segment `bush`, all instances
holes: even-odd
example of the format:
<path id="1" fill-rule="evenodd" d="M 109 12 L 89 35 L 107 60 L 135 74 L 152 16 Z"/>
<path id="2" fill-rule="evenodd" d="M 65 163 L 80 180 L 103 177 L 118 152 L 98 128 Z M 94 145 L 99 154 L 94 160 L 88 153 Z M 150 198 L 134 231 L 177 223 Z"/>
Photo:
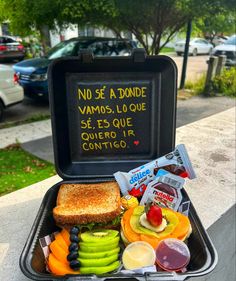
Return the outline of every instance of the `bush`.
<path id="1" fill-rule="evenodd" d="M 203 94 L 209 96 L 213 96 L 217 94 L 220 94 L 226 96 L 236 97 L 236 68 L 234 67 L 229 68 L 231 69 L 224 69 L 220 75 L 214 77 L 209 87 L 208 92 L 204 92 L 205 88 L 206 75 L 202 75 L 199 79 L 193 82 L 191 81 L 187 81 L 185 87 L 186 89 L 190 89 L 191 90 L 197 95 Z"/>
<path id="2" fill-rule="evenodd" d="M 236 67 L 232 67 L 229 69 L 224 69 L 221 74 L 220 76 L 217 76 L 213 79 L 211 87 L 213 92 L 215 93 L 219 93 L 228 96 L 236 97 Z"/>

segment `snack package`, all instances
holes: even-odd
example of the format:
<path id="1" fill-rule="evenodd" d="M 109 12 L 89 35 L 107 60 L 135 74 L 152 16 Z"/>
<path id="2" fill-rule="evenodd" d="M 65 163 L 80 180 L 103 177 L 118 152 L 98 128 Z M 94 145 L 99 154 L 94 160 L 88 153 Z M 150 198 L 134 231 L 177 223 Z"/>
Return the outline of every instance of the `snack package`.
<path id="1" fill-rule="evenodd" d="M 186 177 L 186 176 L 190 179 L 194 179 L 196 176 L 192 166 L 185 147 L 184 144 L 181 144 L 176 146 L 175 150 L 159 158 L 139 167 L 132 170 L 128 172 L 115 172 L 114 176 L 120 187 L 121 191 L 123 195 L 129 194 L 137 197 L 141 197 L 144 193 L 149 182 L 155 179 L 156 176 L 159 169 L 163 169 L 173 174 L 178 175 L 182 177 Z"/>
<path id="2" fill-rule="evenodd" d="M 169 173 L 164 175 L 160 176 L 153 181 L 149 183 L 147 187 L 141 200 L 140 205 L 145 205 L 148 203 L 153 203 L 161 207 L 164 207 L 172 209 L 176 211 L 178 210 L 183 198 L 182 195 L 181 190 L 185 182 L 186 181 L 182 178 L 178 176 Z"/>

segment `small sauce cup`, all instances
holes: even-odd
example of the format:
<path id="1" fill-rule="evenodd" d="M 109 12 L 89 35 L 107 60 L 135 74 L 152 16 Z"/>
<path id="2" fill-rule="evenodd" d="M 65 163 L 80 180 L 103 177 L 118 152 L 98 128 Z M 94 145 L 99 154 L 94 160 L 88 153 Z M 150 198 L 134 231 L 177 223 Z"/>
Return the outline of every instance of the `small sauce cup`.
<path id="1" fill-rule="evenodd" d="M 190 261 L 190 252 L 187 246 L 183 241 L 173 238 L 169 238 L 162 240 L 158 245 L 158 246 L 156 250 L 156 262 L 158 266 L 162 269 L 166 271 L 176 271 L 176 272 L 185 270 L 186 267 Z"/>

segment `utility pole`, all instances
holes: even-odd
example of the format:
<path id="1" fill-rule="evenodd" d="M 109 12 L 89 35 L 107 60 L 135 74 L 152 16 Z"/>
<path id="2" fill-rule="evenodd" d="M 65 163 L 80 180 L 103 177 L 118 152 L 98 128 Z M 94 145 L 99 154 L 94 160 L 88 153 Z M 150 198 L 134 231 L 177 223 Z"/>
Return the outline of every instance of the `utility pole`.
<path id="1" fill-rule="evenodd" d="M 180 89 L 183 89 L 185 85 L 186 74 L 187 66 L 188 57 L 189 49 L 189 45 L 191 34 L 192 26 L 192 22 L 193 21 L 189 20 L 187 25 L 187 29 L 186 38 L 184 54 L 182 70 L 180 85 Z"/>

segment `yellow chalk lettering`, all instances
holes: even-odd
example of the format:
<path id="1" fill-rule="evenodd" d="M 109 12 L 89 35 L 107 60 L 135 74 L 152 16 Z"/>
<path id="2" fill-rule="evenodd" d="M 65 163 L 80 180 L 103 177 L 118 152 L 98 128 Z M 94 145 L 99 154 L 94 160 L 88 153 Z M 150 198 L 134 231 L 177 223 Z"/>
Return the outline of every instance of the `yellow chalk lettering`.
<path id="1" fill-rule="evenodd" d="M 81 139 L 87 141 L 89 140 L 89 134 L 85 132 L 84 132 L 82 133 L 81 134 Z"/>
<path id="2" fill-rule="evenodd" d="M 148 87 L 141 87 L 141 89 L 142 97 L 146 97 L 146 93 L 145 92 L 147 88 Z"/>
<path id="3" fill-rule="evenodd" d="M 110 125 L 109 121 L 106 120 L 108 119 L 98 119 L 97 121 L 97 125 L 99 129 L 101 129 L 105 128 L 106 129 L 110 127 Z"/>
<path id="4" fill-rule="evenodd" d="M 87 129 L 92 129 L 91 122 L 91 118 L 87 119 L 89 120 L 81 120 L 81 128 L 84 129 L 89 128 Z"/>
<path id="5" fill-rule="evenodd" d="M 146 103 L 140 103 L 136 104 L 132 103 L 129 105 L 129 110 L 132 112 L 137 112 L 146 111 Z"/>
<path id="6" fill-rule="evenodd" d="M 128 136 L 135 136 L 135 132 L 132 130 L 128 130 L 127 134 L 128 132 Z"/>
<path id="7" fill-rule="evenodd" d="M 86 151 L 90 151 L 106 149 L 123 149 L 127 147 L 127 143 L 123 140 L 119 140 L 121 141 L 103 142 L 84 142 L 82 145 L 82 149 Z"/>
<path id="8" fill-rule="evenodd" d="M 82 145 L 82 149 L 86 151 L 87 151 L 91 150 L 88 148 L 88 143 L 83 143 Z"/>
<path id="9" fill-rule="evenodd" d="M 97 95 L 95 98 L 96 100 L 99 99 L 105 99 L 104 93 L 106 86 L 104 86 L 104 87 L 100 89 L 96 89 L 95 92 Z"/>
<path id="10" fill-rule="evenodd" d="M 78 96 L 79 100 L 83 99 L 84 100 L 91 100 L 92 98 L 92 93 L 90 89 L 84 89 L 82 90 L 78 88 Z"/>
<path id="11" fill-rule="evenodd" d="M 115 93 L 112 87 L 110 90 L 110 99 L 116 98 L 115 99 L 117 98 Z"/>
<path id="12" fill-rule="evenodd" d="M 132 122 L 132 118 L 130 117 L 128 118 L 114 118 L 112 122 L 112 125 L 116 128 L 120 129 L 121 128 L 125 128 L 126 126 L 129 127 L 133 126 Z"/>
<path id="13" fill-rule="evenodd" d="M 146 91 L 147 87 L 146 87 L 127 87 L 129 88 L 121 89 L 123 88 L 118 88 L 117 90 L 119 94 L 119 99 L 129 98 L 133 98 L 146 97 L 145 89 Z"/>

